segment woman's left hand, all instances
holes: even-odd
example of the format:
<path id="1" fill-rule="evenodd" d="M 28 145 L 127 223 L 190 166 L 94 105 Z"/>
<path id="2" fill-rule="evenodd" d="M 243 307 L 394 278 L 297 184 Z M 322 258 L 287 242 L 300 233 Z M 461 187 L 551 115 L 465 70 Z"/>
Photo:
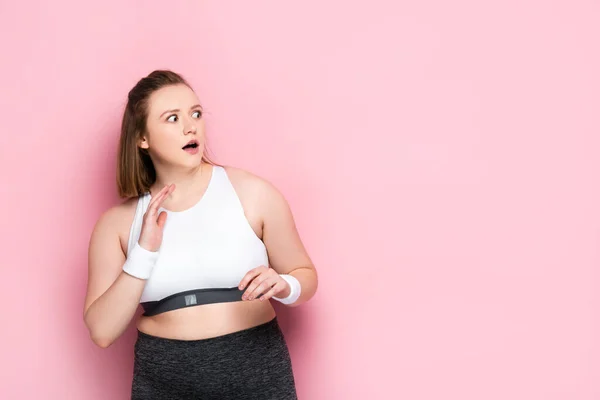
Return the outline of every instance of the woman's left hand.
<path id="1" fill-rule="evenodd" d="M 249 271 L 240 282 L 239 289 L 242 290 L 247 287 L 242 297 L 242 300 L 252 300 L 256 299 L 263 293 L 265 294 L 259 300 L 264 301 L 276 295 L 280 295 L 277 297 L 286 297 L 285 293 L 289 293 L 289 285 L 274 269 L 264 266 L 260 266 Z"/>

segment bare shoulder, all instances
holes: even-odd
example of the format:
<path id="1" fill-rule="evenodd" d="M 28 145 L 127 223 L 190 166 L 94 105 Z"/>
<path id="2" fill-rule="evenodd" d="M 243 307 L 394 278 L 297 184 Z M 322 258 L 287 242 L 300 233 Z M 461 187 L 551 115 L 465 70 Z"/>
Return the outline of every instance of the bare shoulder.
<path id="1" fill-rule="evenodd" d="M 118 227 L 124 225 L 128 222 L 132 223 L 137 203 L 137 198 L 131 198 L 126 200 L 125 200 L 120 203 L 109 208 L 101 214 L 96 224 L 96 228 L 102 228 L 106 226 Z"/>
<path id="2" fill-rule="evenodd" d="M 103 212 L 98 219 L 94 227 L 92 234 L 92 239 L 99 239 L 103 241 L 111 237 L 114 238 L 118 238 L 123 249 L 125 252 L 130 227 L 133 221 L 138 199 L 136 198 L 129 198 L 116 205 L 113 206 Z"/>
<path id="3" fill-rule="evenodd" d="M 252 204 L 254 208 L 262 209 L 261 213 L 278 206 L 287 207 L 287 202 L 283 195 L 275 185 L 266 179 L 251 172 L 241 168 L 227 166 L 224 167 L 228 177 L 243 203 Z"/>
<path id="4" fill-rule="evenodd" d="M 293 216 L 287 201 L 281 192 L 276 186 L 266 179 L 246 170 L 233 167 L 225 167 L 226 172 L 240 199 L 249 218 L 257 217 L 261 222 L 261 224 L 276 220 L 293 222 Z"/>
<path id="5" fill-rule="evenodd" d="M 232 184 L 238 193 L 246 198 L 261 202 L 285 201 L 281 193 L 270 181 L 247 170 L 230 166 L 224 166 L 225 169 Z"/>

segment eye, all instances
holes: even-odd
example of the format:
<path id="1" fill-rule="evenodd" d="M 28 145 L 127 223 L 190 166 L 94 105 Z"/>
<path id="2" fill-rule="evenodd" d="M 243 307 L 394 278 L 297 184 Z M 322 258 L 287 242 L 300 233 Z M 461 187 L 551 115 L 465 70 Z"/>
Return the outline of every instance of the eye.
<path id="1" fill-rule="evenodd" d="M 176 122 L 178 117 L 176 116 L 178 115 L 172 114 L 174 115 L 170 115 L 167 119 L 168 122 Z"/>
<path id="2" fill-rule="evenodd" d="M 193 117 L 198 119 L 202 117 L 202 111 L 198 110 L 196 112 L 195 110 L 192 114 Z"/>

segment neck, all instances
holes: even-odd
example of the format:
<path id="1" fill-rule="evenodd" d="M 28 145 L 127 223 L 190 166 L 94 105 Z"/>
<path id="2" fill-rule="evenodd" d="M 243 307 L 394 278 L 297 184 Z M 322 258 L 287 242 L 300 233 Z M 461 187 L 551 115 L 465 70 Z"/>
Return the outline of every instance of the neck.
<path id="1" fill-rule="evenodd" d="M 191 169 L 181 170 L 157 170 L 157 178 L 152 188 L 152 192 L 158 192 L 165 186 L 171 184 L 175 184 L 176 187 L 171 196 L 176 197 L 184 196 L 188 193 L 194 192 L 200 188 L 204 187 L 210 175 L 210 165 L 204 162 L 202 162 L 199 166 Z"/>

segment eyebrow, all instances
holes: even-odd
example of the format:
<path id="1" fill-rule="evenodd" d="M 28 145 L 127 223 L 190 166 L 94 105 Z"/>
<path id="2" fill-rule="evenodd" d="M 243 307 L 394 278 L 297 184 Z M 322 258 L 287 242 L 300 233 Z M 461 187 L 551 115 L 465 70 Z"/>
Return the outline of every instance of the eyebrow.
<path id="1" fill-rule="evenodd" d="M 172 110 L 167 110 L 162 113 L 159 117 L 160 118 L 162 118 L 162 116 L 168 113 L 175 113 L 180 111 L 180 109 L 170 109 Z M 189 109 L 192 110 L 198 108 L 202 109 L 201 105 L 199 104 L 197 104 L 193 106 Z"/>

